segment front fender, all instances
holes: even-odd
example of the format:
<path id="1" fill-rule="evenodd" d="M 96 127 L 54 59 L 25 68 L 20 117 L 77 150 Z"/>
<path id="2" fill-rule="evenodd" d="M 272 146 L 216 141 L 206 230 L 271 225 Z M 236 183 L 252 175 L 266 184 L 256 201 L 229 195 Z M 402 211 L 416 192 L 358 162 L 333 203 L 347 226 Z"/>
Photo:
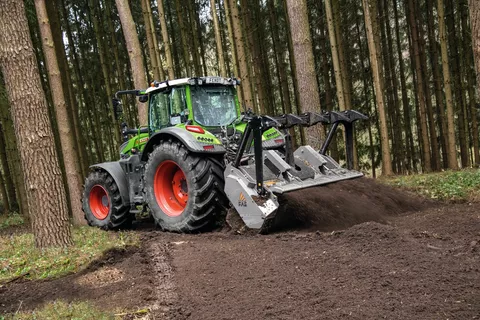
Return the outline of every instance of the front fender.
<path id="1" fill-rule="evenodd" d="M 100 169 L 106 171 L 113 178 L 119 189 L 120 194 L 124 205 L 128 206 L 130 205 L 129 192 L 127 180 L 125 173 L 121 167 L 119 162 L 107 162 L 103 163 L 97 164 L 90 166 L 90 168 L 95 169 Z"/>
<path id="2" fill-rule="evenodd" d="M 204 149 L 204 146 L 212 144 L 205 144 L 198 141 L 196 139 L 194 136 L 184 129 L 179 128 L 175 127 L 169 127 L 163 129 L 151 136 L 144 149 L 142 155 L 142 161 L 148 161 L 148 155 L 153 151 L 154 147 L 162 141 L 168 140 L 169 138 L 173 137 L 180 141 L 190 152 L 209 154 L 222 155 L 226 152 L 225 148 L 221 145 L 213 145 L 213 149 Z"/>

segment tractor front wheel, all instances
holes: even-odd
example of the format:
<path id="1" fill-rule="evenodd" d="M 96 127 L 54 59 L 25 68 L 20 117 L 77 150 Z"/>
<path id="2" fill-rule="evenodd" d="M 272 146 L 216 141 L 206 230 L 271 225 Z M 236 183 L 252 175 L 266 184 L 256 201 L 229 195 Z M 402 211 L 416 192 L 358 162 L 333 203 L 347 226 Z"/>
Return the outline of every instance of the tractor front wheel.
<path id="1" fill-rule="evenodd" d="M 154 151 L 149 155 L 149 159 L 145 167 L 144 179 L 145 183 L 145 198 L 156 222 L 163 230 L 178 232 L 193 232 L 203 230 L 212 225 L 216 217 L 223 214 L 228 203 L 223 190 L 224 186 L 223 167 L 221 161 L 203 154 L 190 153 L 183 144 L 175 141 L 166 141 L 158 145 Z"/>
<path id="2" fill-rule="evenodd" d="M 107 172 L 101 171 L 92 171 L 86 179 L 82 201 L 82 208 L 85 214 L 85 218 L 90 226 L 94 226 L 106 230 L 110 230 L 128 226 L 132 222 L 132 218 L 129 212 L 129 208 L 123 204 L 117 185 L 114 180 Z"/>

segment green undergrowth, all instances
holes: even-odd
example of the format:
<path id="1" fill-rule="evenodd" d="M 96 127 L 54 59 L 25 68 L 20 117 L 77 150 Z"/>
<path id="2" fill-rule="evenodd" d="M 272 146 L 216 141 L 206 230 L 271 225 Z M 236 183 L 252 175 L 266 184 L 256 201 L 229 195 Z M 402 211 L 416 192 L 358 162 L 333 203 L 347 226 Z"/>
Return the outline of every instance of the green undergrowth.
<path id="1" fill-rule="evenodd" d="M 458 171 L 446 171 L 437 173 L 410 175 L 412 176 L 399 176 L 382 179 L 379 180 L 389 185 L 406 189 L 412 191 L 428 198 L 444 201 L 453 202 L 476 202 L 480 201 L 480 170 L 476 169 L 470 169 Z"/>
<path id="2" fill-rule="evenodd" d="M 24 220 L 23 216 L 17 213 L 11 213 L 7 214 L 0 214 L 0 230 L 5 229 L 11 227 L 19 226 L 24 224 Z"/>
<path id="3" fill-rule="evenodd" d="M 107 250 L 117 248 L 122 248 L 133 245 L 139 245 L 139 238 L 135 233 L 129 232 L 109 232 L 103 231 L 97 228 L 87 227 L 73 228 L 73 233 L 74 245 L 68 248 L 52 248 L 40 250 L 34 246 L 34 241 L 33 234 L 29 233 L 0 236 L 0 284 L 19 278 L 31 279 L 33 280 L 38 279 L 55 278 L 67 274 L 77 272 L 99 257 Z"/>

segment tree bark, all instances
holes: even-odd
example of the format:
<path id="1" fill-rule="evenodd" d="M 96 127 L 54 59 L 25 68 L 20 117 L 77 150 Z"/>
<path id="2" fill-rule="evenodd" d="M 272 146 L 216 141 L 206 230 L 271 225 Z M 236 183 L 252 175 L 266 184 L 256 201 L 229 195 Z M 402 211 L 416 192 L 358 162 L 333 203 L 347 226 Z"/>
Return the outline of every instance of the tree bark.
<path id="1" fill-rule="evenodd" d="M 168 35 L 168 33 L 165 14 L 163 0 L 157 0 L 158 10 L 162 36 L 164 46 L 165 50 L 165 54 L 167 62 L 167 68 L 169 80 L 171 80 L 175 79 L 174 72 L 174 67 L 171 49 L 170 42 Z M 120 0 L 116 0 L 117 2 Z"/>
<path id="2" fill-rule="evenodd" d="M 275 10 L 275 5 L 274 0 L 268 0 L 269 16 L 271 25 L 272 33 L 272 37 L 275 59 L 277 67 L 277 75 L 281 89 L 280 90 L 282 99 L 283 107 L 284 112 L 291 114 L 292 110 L 290 92 L 288 84 L 287 71 L 285 67 L 284 56 L 282 53 L 281 42 L 279 35 L 279 30 L 278 23 Z"/>
<path id="3" fill-rule="evenodd" d="M 129 5 L 128 0 L 115 0 L 121 22 L 129 57 L 134 84 L 135 88 L 142 89 L 147 88 L 147 82 L 144 70 L 145 70 L 141 55 L 140 43 L 135 29 L 135 25 L 132 16 Z M 140 125 L 146 125 L 148 121 L 147 106 L 145 103 L 141 103 L 137 101 L 138 115 Z M 161 3 L 161 0 L 158 2 Z"/>
<path id="4" fill-rule="evenodd" d="M 15 203 L 17 199 L 16 192 L 14 184 L 7 159 L 5 138 L 4 131 L 2 122 L 0 124 L 0 166 L 2 173 L 2 181 L 0 182 L 1 186 L 3 204 L 3 208 L 7 214 L 11 209 L 11 204 Z"/>
<path id="5" fill-rule="evenodd" d="M 441 169 L 440 158 L 437 133 L 432 101 L 432 96 L 430 86 L 430 78 L 425 51 L 426 46 L 425 43 L 425 34 L 421 17 L 418 17 L 417 13 L 422 11 L 418 7 L 418 1 L 415 6 L 415 16 L 417 17 L 418 25 L 417 24 L 419 40 L 419 48 L 421 63 L 421 67 L 423 74 L 425 95 L 426 109 L 427 118 L 430 137 L 431 155 L 431 161 L 433 171 L 438 171 Z"/>
<path id="6" fill-rule="evenodd" d="M 13 203 L 10 201 L 11 210 L 17 210 L 25 217 L 29 216 L 28 204 L 23 174 L 23 170 L 17 143 L 15 136 L 15 132 L 5 89 L 2 85 L 3 81 L 0 78 L 0 91 L 4 92 L 5 101 L 0 100 L 0 121 L 2 125 L 3 132 L 5 137 L 9 137 L 5 141 L 4 147 L 11 176 L 14 181 L 12 187 L 14 187 L 16 192 L 16 197 Z"/>
<path id="7" fill-rule="evenodd" d="M 321 112 L 320 100 L 317 80 L 315 70 L 315 66 L 312 49 L 312 44 L 308 21 L 307 8 L 305 0 L 287 0 L 288 21 L 290 22 L 290 27 L 293 46 L 293 51 L 296 69 L 295 74 L 298 85 L 301 89 L 299 93 L 299 104 L 298 109 L 302 112 Z M 317 126 L 313 126 L 305 130 L 306 138 L 306 142 L 316 149 L 320 148 L 320 141 L 323 140 L 323 131 Z"/>
<path id="8" fill-rule="evenodd" d="M 77 170 L 80 175 L 79 179 L 81 180 L 87 174 L 88 168 L 87 150 L 85 148 L 85 142 L 81 133 L 80 122 L 78 114 L 79 109 L 75 95 L 69 67 L 63 40 L 63 35 L 60 20 L 60 15 L 59 4 L 52 1 L 46 1 L 46 8 L 50 23 L 60 74 L 64 92 L 66 94 L 65 98 L 68 99 L 67 105 L 68 118 L 73 135 L 75 148 L 75 155 L 80 160 L 76 161 L 78 166 Z"/>
<path id="9" fill-rule="evenodd" d="M 224 55 L 222 45 L 222 41 L 220 32 L 220 28 L 217 15 L 216 4 L 215 0 L 210 0 L 211 12 L 213 19 L 215 35 L 215 38 L 218 56 L 219 61 L 218 62 L 220 70 L 220 74 L 223 78 L 227 76 L 225 65 Z"/>
<path id="10" fill-rule="evenodd" d="M 473 36 L 473 30 L 472 25 L 468 25 L 469 20 L 468 5 L 467 0 L 461 0 L 460 2 L 462 26 L 462 34 L 464 46 L 464 51 L 466 58 L 466 62 L 467 68 L 466 68 L 468 87 L 469 103 L 471 123 L 472 133 L 473 154 L 474 158 L 473 164 L 477 167 L 480 166 L 479 134 L 478 123 L 478 119 L 477 102 L 475 90 L 476 84 L 475 69 L 471 69 L 471 65 L 475 68 L 472 46 Z"/>
<path id="11" fill-rule="evenodd" d="M 435 92 L 435 97 L 437 105 L 437 116 L 440 122 L 439 129 L 442 153 L 443 167 L 448 168 L 447 131 L 447 124 L 445 114 L 445 108 L 442 87 L 442 78 L 439 63 L 439 56 L 437 46 L 437 42 L 435 34 L 435 29 L 432 2 L 428 1 L 426 3 L 427 8 L 428 30 L 428 36 L 430 52 L 430 57 L 432 68 L 433 77 Z"/>
<path id="12" fill-rule="evenodd" d="M 443 0 L 437 0 L 438 15 L 439 23 L 439 33 L 441 48 L 441 53 L 444 83 L 447 112 L 447 145 L 448 165 L 449 169 L 458 169 L 458 164 L 456 152 L 455 137 L 455 129 L 454 118 L 455 116 L 453 102 L 453 97 L 451 85 L 450 67 L 449 65 L 448 50 L 447 35 L 445 21 L 444 4 Z"/>
<path id="13" fill-rule="evenodd" d="M 231 15 L 233 31 L 235 39 L 234 38 L 234 43 L 236 47 L 237 57 L 239 66 L 240 76 L 242 82 L 241 86 L 243 94 L 243 104 L 249 107 L 253 107 L 253 95 L 251 89 L 251 79 L 248 70 L 248 63 L 247 56 L 245 50 L 245 40 L 244 40 L 241 28 L 241 22 L 237 5 L 236 0 L 226 0 L 227 4 L 229 7 Z"/>
<path id="14" fill-rule="evenodd" d="M 458 134 L 459 139 L 461 163 L 464 168 L 469 166 L 468 145 L 467 124 L 465 123 L 466 107 L 466 98 L 462 83 L 462 71 L 460 61 L 458 35 L 456 29 L 454 0 L 446 0 L 446 5 L 447 13 L 445 17 L 447 26 L 449 47 L 451 62 L 451 69 L 454 87 L 453 88 L 454 96 L 458 112 L 457 116 Z"/>
<path id="15" fill-rule="evenodd" d="M 415 17 L 414 2 L 413 0 L 408 0 L 408 5 L 409 11 L 408 18 L 411 26 L 412 42 L 415 64 L 415 69 L 417 81 L 416 89 L 418 96 L 420 114 L 420 118 L 419 120 L 422 133 L 421 138 L 422 148 L 424 160 L 424 172 L 431 172 L 432 170 L 430 147 L 427 124 L 426 95 L 425 97 L 423 75 L 421 65 L 421 60 L 419 44 L 419 36 L 417 22 Z"/>
<path id="16" fill-rule="evenodd" d="M 380 138 L 382 153 L 382 175 L 393 175 L 387 125 L 384 100 L 384 78 L 381 70 L 382 60 L 379 48 L 379 40 L 377 15 L 376 0 L 362 0 L 363 4 L 365 23 L 367 31 L 368 44 L 370 55 L 370 63 L 372 71 L 374 84 L 375 94 L 379 116 L 380 128 Z"/>
<path id="17" fill-rule="evenodd" d="M 160 79 L 159 65 L 158 64 L 153 38 L 153 34 L 151 28 L 149 14 L 147 7 L 149 4 L 149 0 L 140 0 L 142 9 L 146 35 L 149 52 L 150 61 L 154 77 L 154 79 Z"/>
<path id="18" fill-rule="evenodd" d="M 332 58 L 334 70 L 337 95 L 337 99 L 339 104 L 340 111 L 346 110 L 346 104 L 342 78 L 342 71 L 340 66 L 340 62 L 338 52 L 338 47 L 336 35 L 335 30 L 335 26 L 332 9 L 331 0 L 325 0 L 326 14 L 327 23 L 331 49 L 332 54 Z"/>
<path id="19" fill-rule="evenodd" d="M 190 55 L 188 50 L 187 37 L 187 28 L 184 21 L 184 14 L 185 14 L 182 8 L 182 3 L 181 5 L 180 0 L 175 0 L 175 4 L 178 22 L 179 23 L 181 40 L 183 56 L 184 63 L 185 65 L 186 75 L 191 78 L 192 72 L 191 74 Z"/>
<path id="20" fill-rule="evenodd" d="M 153 17 L 151 5 L 151 1 L 150 0 L 146 0 L 147 6 L 148 15 L 150 27 L 152 33 L 152 37 L 154 45 L 156 58 L 158 65 L 159 74 L 160 78 L 158 81 L 162 81 L 165 79 L 165 75 L 163 67 L 163 63 L 161 58 L 160 49 L 158 42 L 156 30 L 155 25 L 153 21 Z"/>
<path id="21" fill-rule="evenodd" d="M 44 0 L 35 0 L 36 12 L 42 38 L 42 44 L 45 55 L 46 66 L 54 104 L 59 133 L 67 183 L 67 190 L 70 202 L 70 207 L 72 214 L 74 224 L 79 225 L 87 225 L 86 224 L 79 200 L 82 197 L 81 186 L 78 169 L 80 168 L 76 154 L 76 147 L 74 139 L 74 132 L 72 129 L 72 124 L 68 118 L 68 112 L 64 94 L 61 76 L 49 21 Z"/>
<path id="22" fill-rule="evenodd" d="M 29 169 L 24 171 L 25 182 L 28 187 L 27 199 L 30 208 L 35 208 L 31 213 L 32 229 L 34 234 L 36 246 L 41 248 L 53 246 L 67 246 L 73 244 L 69 225 L 66 193 L 62 181 L 62 176 L 54 143 L 53 134 L 48 117 L 45 95 L 42 90 L 40 78 L 31 40 L 28 31 L 28 26 L 22 1 L 4 0 L 0 8 L 0 62 L 4 77 L 7 91 L 11 105 L 11 110 L 14 123 L 16 136 L 20 151 L 23 167 Z"/>

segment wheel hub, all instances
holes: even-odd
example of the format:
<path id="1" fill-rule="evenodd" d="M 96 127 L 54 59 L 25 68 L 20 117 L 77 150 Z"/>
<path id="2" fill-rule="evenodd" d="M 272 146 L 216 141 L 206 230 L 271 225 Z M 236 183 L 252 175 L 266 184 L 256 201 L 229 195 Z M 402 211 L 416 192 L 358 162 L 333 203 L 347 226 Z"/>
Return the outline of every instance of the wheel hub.
<path id="1" fill-rule="evenodd" d="M 181 168 L 174 161 L 168 160 L 161 163 L 157 168 L 154 179 L 154 192 L 157 203 L 165 214 L 171 217 L 176 217 L 182 214 L 188 202 L 188 186 L 185 174 Z"/>
<path id="2" fill-rule="evenodd" d="M 102 220 L 106 219 L 110 211 L 110 200 L 108 194 L 106 190 L 103 186 L 99 185 L 94 185 L 90 191 L 89 200 L 90 209 L 92 213 L 97 219 Z"/>

